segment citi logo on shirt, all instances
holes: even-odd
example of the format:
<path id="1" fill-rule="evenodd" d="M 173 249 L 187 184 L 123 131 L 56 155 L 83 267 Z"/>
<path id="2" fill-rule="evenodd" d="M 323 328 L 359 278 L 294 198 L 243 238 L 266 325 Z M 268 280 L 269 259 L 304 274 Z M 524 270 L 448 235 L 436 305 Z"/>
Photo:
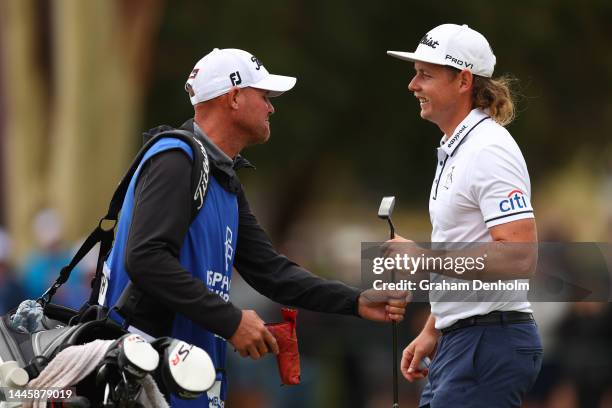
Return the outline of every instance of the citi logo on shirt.
<path id="1" fill-rule="evenodd" d="M 501 212 L 506 212 L 514 210 L 527 208 L 527 206 L 524 193 L 518 189 L 513 189 L 508 195 L 507 199 L 503 200 L 499 203 L 499 207 Z"/>

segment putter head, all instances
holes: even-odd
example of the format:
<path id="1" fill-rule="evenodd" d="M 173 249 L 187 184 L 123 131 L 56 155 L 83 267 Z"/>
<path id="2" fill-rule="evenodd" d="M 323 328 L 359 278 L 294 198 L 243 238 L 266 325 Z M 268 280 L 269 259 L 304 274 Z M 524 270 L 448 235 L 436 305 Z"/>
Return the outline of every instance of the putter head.
<path id="1" fill-rule="evenodd" d="M 389 219 L 391 216 L 394 208 L 395 202 L 395 196 L 385 196 L 381 201 L 381 203 L 378 212 L 378 217 L 382 219 Z"/>

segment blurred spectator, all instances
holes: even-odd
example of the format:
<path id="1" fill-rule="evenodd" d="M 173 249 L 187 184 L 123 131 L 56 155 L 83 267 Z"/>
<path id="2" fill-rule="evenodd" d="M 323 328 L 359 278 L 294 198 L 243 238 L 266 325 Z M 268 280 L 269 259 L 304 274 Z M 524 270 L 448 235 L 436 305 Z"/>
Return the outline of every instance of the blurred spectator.
<path id="1" fill-rule="evenodd" d="M 70 262 L 73 252 L 63 241 L 63 224 L 57 213 L 51 209 L 45 209 L 38 213 L 33 224 L 34 233 L 38 246 L 27 255 L 24 268 L 23 282 L 27 297 L 33 299 L 40 297 L 59 275 L 62 268 Z M 60 288 L 52 301 L 70 307 L 79 308 L 88 296 L 90 292 L 83 292 L 80 282 L 82 278 L 81 269 L 77 266 L 72 272 L 70 279 Z"/>
<path id="2" fill-rule="evenodd" d="M 579 407 L 604 407 L 603 402 L 604 397 L 608 397 L 612 389 L 612 344 L 609 340 L 612 336 L 612 308 L 610 303 L 579 302 L 573 304 L 570 312 L 559 326 L 558 335 L 560 348 L 566 352 L 559 355 L 560 373 L 563 380 L 561 384 L 571 383 Z"/>
<path id="3" fill-rule="evenodd" d="M 0 315 L 2 315 L 12 308 L 18 305 L 25 297 L 21 286 L 16 279 L 16 276 L 10 262 L 11 248 L 11 242 L 7 233 L 0 227 Z"/>

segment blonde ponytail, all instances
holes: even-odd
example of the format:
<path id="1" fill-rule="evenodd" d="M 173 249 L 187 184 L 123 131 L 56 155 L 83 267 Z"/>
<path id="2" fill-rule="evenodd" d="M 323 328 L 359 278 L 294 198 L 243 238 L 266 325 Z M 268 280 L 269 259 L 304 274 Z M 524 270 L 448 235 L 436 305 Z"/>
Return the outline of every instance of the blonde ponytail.
<path id="1" fill-rule="evenodd" d="M 495 79 L 473 75 L 473 87 L 472 92 L 473 106 L 487 111 L 492 118 L 501 125 L 505 126 L 511 123 L 515 117 L 515 113 L 514 98 L 511 89 L 511 85 L 517 80 L 513 77 L 509 76 L 505 76 Z"/>

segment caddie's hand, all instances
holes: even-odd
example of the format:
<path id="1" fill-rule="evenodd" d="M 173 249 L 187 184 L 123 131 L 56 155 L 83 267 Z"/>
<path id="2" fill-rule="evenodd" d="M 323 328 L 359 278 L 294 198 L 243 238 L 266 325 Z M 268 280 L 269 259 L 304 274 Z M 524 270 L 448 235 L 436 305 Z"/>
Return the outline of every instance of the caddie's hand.
<path id="1" fill-rule="evenodd" d="M 423 362 L 425 357 L 429 358 L 429 360 L 433 359 L 436 350 L 438 337 L 434 334 L 426 332 L 422 332 L 403 350 L 400 369 L 403 376 L 410 382 L 421 379 L 427 376 L 429 371 L 428 365 Z"/>
<path id="2" fill-rule="evenodd" d="M 394 321 L 399 322 L 403 320 L 407 303 L 408 303 L 410 294 L 406 291 L 381 291 L 372 289 L 368 289 L 361 293 L 358 300 L 358 310 L 359 316 L 365 319 L 382 322 L 389 322 Z"/>
<path id="3" fill-rule="evenodd" d="M 271 352 L 275 354 L 279 353 L 278 345 L 275 338 L 266 327 L 262 319 L 258 316 L 256 312 L 252 310 L 243 310 L 241 320 L 238 328 L 229 341 L 242 357 L 250 356 L 252 359 L 256 360 L 264 356 L 266 353 Z"/>

